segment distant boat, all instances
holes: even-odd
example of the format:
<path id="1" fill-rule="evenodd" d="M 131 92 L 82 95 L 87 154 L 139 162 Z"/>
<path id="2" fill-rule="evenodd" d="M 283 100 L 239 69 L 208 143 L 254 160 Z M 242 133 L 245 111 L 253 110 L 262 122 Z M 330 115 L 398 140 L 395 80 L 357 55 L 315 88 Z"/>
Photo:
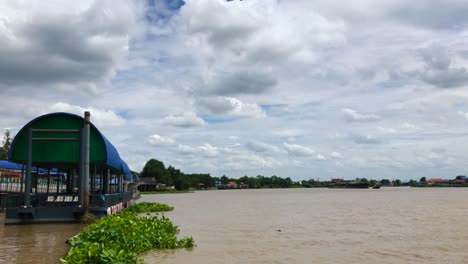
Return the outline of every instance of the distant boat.
<path id="1" fill-rule="evenodd" d="M 369 184 L 366 182 L 337 182 L 339 183 L 335 183 L 328 185 L 328 188 L 332 188 L 347 189 L 367 189 L 369 188 Z"/>
<path id="2" fill-rule="evenodd" d="M 379 184 L 374 185 L 372 188 L 375 189 L 380 189 L 381 185 Z"/>

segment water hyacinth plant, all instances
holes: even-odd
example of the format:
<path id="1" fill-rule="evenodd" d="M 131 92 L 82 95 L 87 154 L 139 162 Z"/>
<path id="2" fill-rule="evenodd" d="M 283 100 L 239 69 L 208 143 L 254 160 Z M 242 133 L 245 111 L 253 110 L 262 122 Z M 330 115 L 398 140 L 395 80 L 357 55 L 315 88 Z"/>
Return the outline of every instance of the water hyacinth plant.
<path id="1" fill-rule="evenodd" d="M 157 248 L 161 249 L 190 248 L 194 246 L 194 242 L 191 237 L 177 238 L 178 228 L 167 218 L 161 215 L 150 215 L 142 216 L 138 215 L 139 213 L 150 212 L 157 212 L 174 209 L 172 207 L 163 204 L 141 203 L 126 209 L 115 215 L 106 217 L 101 219 L 96 223 L 87 227 L 78 235 L 70 239 L 71 249 L 66 257 L 60 261 L 65 264 L 86 263 L 119 263 L 124 264 L 143 263 L 143 260 L 138 258 L 137 255 L 148 250 Z"/>

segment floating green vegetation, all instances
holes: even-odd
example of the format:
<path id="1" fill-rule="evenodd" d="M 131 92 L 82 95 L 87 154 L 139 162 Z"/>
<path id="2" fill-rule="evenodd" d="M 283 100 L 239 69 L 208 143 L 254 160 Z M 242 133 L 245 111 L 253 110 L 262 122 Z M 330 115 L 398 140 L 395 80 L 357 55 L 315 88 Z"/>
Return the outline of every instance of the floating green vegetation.
<path id="1" fill-rule="evenodd" d="M 125 211 L 135 213 L 145 213 L 158 212 L 171 211 L 175 208 L 166 204 L 154 203 L 146 202 L 142 202 L 137 204 L 126 209 L 125 210 Z"/>
<path id="2" fill-rule="evenodd" d="M 139 217 L 138 213 L 149 212 L 159 212 L 173 209 L 173 207 L 162 204 L 140 203 L 124 210 L 118 214 L 100 219 L 97 223 L 91 225 L 86 228 L 78 235 L 72 238 L 69 242 L 72 247 L 67 256 L 61 260 L 63 264 L 88 263 L 98 264 L 103 263 L 115 263 L 126 264 L 143 263 L 143 260 L 138 258 L 137 255 L 148 250 L 157 248 L 161 249 L 190 248 L 194 246 L 194 242 L 191 237 L 177 238 L 178 228 L 168 218 L 158 215 L 153 216 L 149 215 Z"/>
<path id="3" fill-rule="evenodd" d="M 84 214 L 81 218 L 80 221 L 80 222 L 84 224 L 92 224 L 98 221 L 97 217 L 93 214 L 89 213 Z"/>

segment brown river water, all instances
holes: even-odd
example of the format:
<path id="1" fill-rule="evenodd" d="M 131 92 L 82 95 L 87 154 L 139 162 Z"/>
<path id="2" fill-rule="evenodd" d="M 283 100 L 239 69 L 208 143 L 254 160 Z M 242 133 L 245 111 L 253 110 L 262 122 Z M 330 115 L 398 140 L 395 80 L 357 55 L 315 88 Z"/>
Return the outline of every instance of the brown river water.
<path id="1" fill-rule="evenodd" d="M 383 188 L 379 190 L 323 189 L 240 190 L 205 191 L 183 194 L 144 195 L 141 200 L 166 203 L 175 206 L 175 211 L 164 214 L 181 229 L 180 236 L 193 236 L 197 245 L 194 249 L 154 250 L 144 254 L 145 263 L 373 263 L 468 263 L 468 188 Z M 0 263 L 59 263 L 58 259 L 67 252 L 65 240 L 78 232 L 83 227 L 79 225 L 36 225 L 32 226 L 0 226 Z"/>

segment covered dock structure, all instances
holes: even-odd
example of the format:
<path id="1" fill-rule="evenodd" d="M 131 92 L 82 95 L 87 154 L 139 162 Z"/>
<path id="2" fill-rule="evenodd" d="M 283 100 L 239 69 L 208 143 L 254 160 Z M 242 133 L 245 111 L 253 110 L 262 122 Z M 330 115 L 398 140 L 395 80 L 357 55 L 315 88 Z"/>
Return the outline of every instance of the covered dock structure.
<path id="1" fill-rule="evenodd" d="M 85 112 L 84 117 L 73 114 L 60 112 L 40 116 L 27 123 L 17 134 L 12 142 L 9 153 L 9 161 L 18 164 L 21 172 L 14 192 L 8 192 L 4 200 L 6 210 L 5 224 L 68 222 L 78 222 L 84 213 L 91 213 L 99 217 L 114 213 L 129 205 L 132 201 L 134 194 L 134 190 L 128 187 L 132 180 L 132 174 L 127 164 L 121 158 L 117 150 L 91 122 L 89 112 Z"/>

